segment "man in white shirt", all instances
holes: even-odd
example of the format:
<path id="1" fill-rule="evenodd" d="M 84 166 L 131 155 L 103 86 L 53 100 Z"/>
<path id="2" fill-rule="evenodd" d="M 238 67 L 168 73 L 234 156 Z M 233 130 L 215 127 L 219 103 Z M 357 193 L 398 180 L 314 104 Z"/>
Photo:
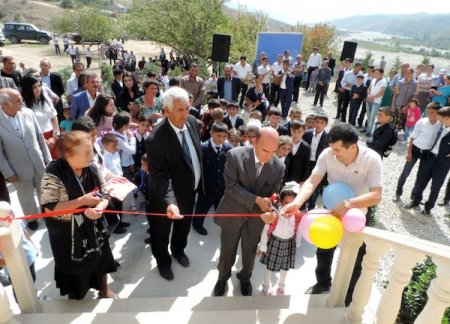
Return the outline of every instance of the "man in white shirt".
<path id="1" fill-rule="evenodd" d="M 379 203 L 382 197 L 382 168 L 381 157 L 374 151 L 364 146 L 358 145 L 358 134 L 355 128 L 349 124 L 342 124 L 333 127 L 328 134 L 329 147 L 321 153 L 310 177 L 306 180 L 294 201 L 283 208 L 281 213 L 286 215 L 293 214 L 307 201 L 326 174 L 330 184 L 340 182 L 349 185 L 355 193 L 355 197 L 342 202 L 333 209 L 332 213 L 341 217 L 351 208 L 358 208 L 364 210 Z M 317 283 L 307 291 L 312 294 L 319 294 L 329 290 L 331 285 L 331 267 L 335 248 L 329 249 L 322 249 L 318 248 L 317 253 L 318 264 L 316 270 Z M 354 287 L 360 275 L 362 259 L 365 253 L 365 245 L 363 244 L 359 251 L 345 302 L 347 306 L 351 301 Z"/>
<path id="2" fill-rule="evenodd" d="M 427 116 L 419 120 L 416 124 L 413 132 L 411 136 L 406 157 L 406 161 L 401 174 L 398 180 L 394 201 L 398 202 L 403 192 L 403 187 L 414 166 L 419 159 L 423 158 L 427 158 L 441 125 L 438 121 L 438 112 L 441 106 L 438 102 L 432 102 L 427 106 L 426 111 Z M 410 195 L 414 197 L 414 190 Z"/>
<path id="3" fill-rule="evenodd" d="M 70 102 L 74 93 L 78 88 L 78 79 L 80 75 L 85 71 L 83 63 L 78 62 L 73 64 L 73 72 L 74 72 L 69 80 L 67 80 L 66 87 L 66 94 L 65 92 L 68 101 Z"/>
<path id="4" fill-rule="evenodd" d="M 322 66 L 322 57 L 320 53 L 318 53 L 318 47 L 314 47 L 313 49 L 313 53 L 311 53 L 307 63 L 308 73 L 308 77 L 305 89 L 308 89 L 310 84 L 310 77 L 312 72 L 316 67 L 319 68 Z"/>
<path id="5" fill-rule="evenodd" d="M 373 78 L 368 89 L 367 94 L 367 100 L 366 98 L 368 125 L 366 131 L 366 136 L 371 138 L 376 115 L 380 106 L 382 98 L 385 92 L 387 85 L 387 81 L 383 77 L 383 73 L 384 71 L 380 68 L 375 68 L 373 71 Z"/>
<path id="6" fill-rule="evenodd" d="M 257 72 L 258 75 L 264 75 L 263 84 L 263 90 L 266 97 L 267 98 L 269 98 L 270 90 L 270 86 L 271 76 L 272 70 L 269 64 L 269 60 L 267 56 L 265 56 L 261 58 L 261 60 L 262 64 L 258 67 Z"/>
<path id="7" fill-rule="evenodd" d="M 85 49 L 85 53 L 87 64 L 87 65 L 88 70 L 90 66 L 92 61 L 92 54 L 91 47 L 89 46 Z"/>
<path id="8" fill-rule="evenodd" d="M 280 99 L 279 91 L 280 89 L 280 82 L 278 82 L 278 83 L 274 81 L 277 75 L 279 75 L 279 74 L 283 67 L 283 58 L 282 54 L 278 54 L 277 57 L 277 61 L 273 63 L 272 67 L 272 74 L 273 78 L 272 80 L 270 94 L 270 104 L 276 107 L 278 106 Z"/>
<path id="9" fill-rule="evenodd" d="M 234 71 L 235 75 L 241 79 L 241 96 L 239 104 L 242 107 L 243 102 L 245 97 L 245 95 L 248 89 L 248 84 L 246 80 L 247 76 L 247 74 L 252 72 L 252 69 L 250 65 L 246 61 L 246 56 L 241 56 L 239 62 L 235 64 L 234 69 Z"/>

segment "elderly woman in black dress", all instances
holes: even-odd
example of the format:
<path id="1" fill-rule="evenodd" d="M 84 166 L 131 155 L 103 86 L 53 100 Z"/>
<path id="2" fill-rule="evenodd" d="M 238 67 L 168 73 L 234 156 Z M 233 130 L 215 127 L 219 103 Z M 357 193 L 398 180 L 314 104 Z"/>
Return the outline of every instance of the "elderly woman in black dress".
<path id="1" fill-rule="evenodd" d="M 84 212 L 72 214 L 61 214 L 60 216 L 45 218 L 55 263 L 55 281 L 61 295 L 68 295 L 70 299 L 83 299 L 90 288 L 94 288 L 99 291 L 99 297 L 112 298 L 116 296 L 109 288 L 107 282 L 107 274 L 116 271 L 116 267 L 109 244 L 106 228 L 102 213 L 108 204 L 108 200 L 103 198 L 104 190 L 104 183 L 96 167 L 92 164 L 93 148 L 89 134 L 78 131 L 73 131 L 62 136 L 58 142 L 59 153 L 61 158 L 50 163 L 43 177 L 41 195 L 41 204 L 46 211 L 68 210 L 86 208 Z"/>

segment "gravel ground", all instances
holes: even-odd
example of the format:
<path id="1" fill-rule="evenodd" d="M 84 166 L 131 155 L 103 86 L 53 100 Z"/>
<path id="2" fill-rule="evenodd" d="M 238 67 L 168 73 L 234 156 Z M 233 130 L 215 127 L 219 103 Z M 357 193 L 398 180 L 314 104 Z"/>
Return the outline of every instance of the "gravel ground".
<path id="1" fill-rule="evenodd" d="M 446 245 L 450 245 L 450 206 L 445 207 L 437 206 L 432 210 L 431 216 L 425 216 L 421 214 L 421 208 L 410 210 L 405 209 L 405 205 L 410 201 L 409 196 L 414 184 L 418 167 L 418 162 L 406 182 L 401 202 L 393 202 L 398 178 L 403 168 L 405 160 L 407 148 L 407 144 L 403 144 L 401 140 L 399 140 L 388 158 L 383 158 L 383 198 L 377 209 L 374 227 L 392 232 L 427 240 Z M 302 111 L 303 118 L 312 113 L 325 113 L 329 118 L 329 123 L 328 130 L 331 126 L 342 123 L 332 118 L 336 115 L 337 100 L 333 92 L 329 91 L 328 96 L 325 100 L 323 108 L 312 106 L 314 95 L 301 90 L 299 101 L 299 105 Z M 388 278 L 388 273 L 393 262 L 393 254 L 389 253 L 380 260 L 380 264 L 379 271 L 375 279 L 379 288 L 383 288 L 384 282 Z M 445 192 L 446 181 L 440 193 L 438 202 L 442 200 Z M 364 145 L 366 139 L 365 135 L 361 134 L 359 144 Z M 424 194 L 424 199 L 428 198 L 430 184 Z M 334 90 L 334 83 L 329 87 Z"/>

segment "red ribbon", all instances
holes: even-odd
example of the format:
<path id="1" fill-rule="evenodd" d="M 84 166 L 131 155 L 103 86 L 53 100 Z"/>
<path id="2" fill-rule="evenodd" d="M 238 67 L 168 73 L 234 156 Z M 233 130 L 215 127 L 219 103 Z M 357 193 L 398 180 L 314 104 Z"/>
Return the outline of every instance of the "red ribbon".
<path id="1" fill-rule="evenodd" d="M 24 220 L 28 220 L 44 218 L 69 214 L 74 214 L 83 213 L 87 208 L 80 208 L 82 209 L 60 210 L 47 212 L 43 213 L 33 214 L 22 216 L 14 217 L 11 215 L 5 218 L 0 218 L 0 221 Z M 260 217 L 260 213 L 256 214 L 185 214 L 182 216 L 191 216 L 196 217 L 200 216 L 219 217 Z M 167 217 L 167 213 L 148 213 L 137 211 L 136 212 L 130 211 L 107 210 L 103 210 L 102 213 L 107 213 L 116 214 L 121 213 L 133 215 L 137 215 L 160 216 Z"/>

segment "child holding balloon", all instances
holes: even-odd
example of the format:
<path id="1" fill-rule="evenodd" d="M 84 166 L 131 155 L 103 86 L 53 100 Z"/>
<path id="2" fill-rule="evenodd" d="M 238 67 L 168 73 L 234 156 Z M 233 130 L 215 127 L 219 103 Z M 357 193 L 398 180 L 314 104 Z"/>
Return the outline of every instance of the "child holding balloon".
<path id="1" fill-rule="evenodd" d="M 298 230 L 302 214 L 298 213 L 293 217 L 286 217 L 279 215 L 272 224 L 266 224 L 261 235 L 259 250 L 256 255 L 261 255 L 261 262 L 267 266 L 264 276 L 264 281 L 262 286 L 264 295 L 272 295 L 271 286 L 271 278 L 272 272 L 280 272 L 276 293 L 278 295 L 284 295 L 285 282 L 288 270 L 294 268 L 296 249 L 300 244 L 300 231 Z M 282 206 L 286 205 L 294 200 L 300 190 L 300 186 L 295 182 L 288 182 L 283 188 L 278 196 Z"/>

